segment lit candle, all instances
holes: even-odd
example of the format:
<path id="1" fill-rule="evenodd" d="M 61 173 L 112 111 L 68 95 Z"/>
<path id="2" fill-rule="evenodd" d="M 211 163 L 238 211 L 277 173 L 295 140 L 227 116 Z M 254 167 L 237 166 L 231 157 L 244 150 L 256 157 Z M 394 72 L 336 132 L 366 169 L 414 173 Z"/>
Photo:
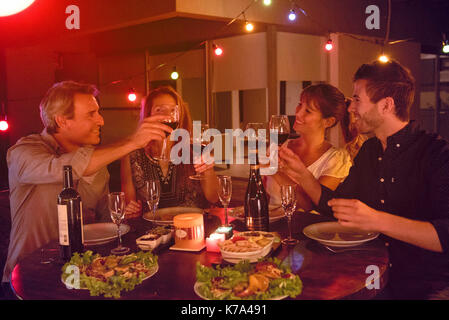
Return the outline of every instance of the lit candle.
<path id="1" fill-rule="evenodd" d="M 225 239 L 225 234 L 217 233 L 213 233 L 207 238 L 206 239 L 206 243 L 207 251 L 212 252 L 220 252 L 220 249 L 218 245 L 219 243 L 224 241 Z"/>

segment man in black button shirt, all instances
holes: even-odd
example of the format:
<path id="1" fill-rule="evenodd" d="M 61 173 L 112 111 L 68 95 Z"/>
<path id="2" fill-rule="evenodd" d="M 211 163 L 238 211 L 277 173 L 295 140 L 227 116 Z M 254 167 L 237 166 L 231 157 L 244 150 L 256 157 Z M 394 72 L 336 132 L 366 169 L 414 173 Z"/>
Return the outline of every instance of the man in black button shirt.
<path id="1" fill-rule="evenodd" d="M 353 101 L 347 110 L 354 115 L 359 132 L 375 134 L 374 137 L 365 142 L 355 160 L 348 177 L 334 192 L 319 184 L 296 155 L 286 148 L 281 149 L 280 156 L 282 170 L 304 189 L 321 213 L 331 214 L 344 226 L 353 227 L 368 231 L 380 232 L 388 243 L 391 264 L 388 288 L 392 298 L 409 299 L 425 299 L 429 295 L 449 285 L 449 144 L 444 140 L 420 130 L 415 123 L 409 120 L 409 113 L 415 93 L 415 82 L 409 71 L 395 61 L 385 63 L 377 62 L 362 65 L 354 76 L 354 86 Z"/>

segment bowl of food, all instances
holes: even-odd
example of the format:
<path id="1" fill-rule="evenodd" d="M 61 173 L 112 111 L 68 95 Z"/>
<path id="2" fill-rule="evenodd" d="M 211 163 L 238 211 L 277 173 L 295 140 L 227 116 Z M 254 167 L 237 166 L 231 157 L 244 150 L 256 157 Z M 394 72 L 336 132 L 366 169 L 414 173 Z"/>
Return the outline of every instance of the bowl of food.
<path id="1" fill-rule="evenodd" d="M 154 249 L 161 243 L 162 239 L 161 235 L 157 234 L 151 234 L 151 233 L 140 237 L 136 239 L 136 243 L 140 249 L 145 250 L 152 250 Z"/>
<path id="2" fill-rule="evenodd" d="M 269 236 L 261 232 L 242 232 L 235 235 L 230 239 L 224 241 L 219 244 L 221 254 L 224 259 L 230 262 L 234 262 L 242 260 L 247 260 L 254 261 L 267 255 L 271 250 L 274 239 L 274 236 Z"/>
<path id="3" fill-rule="evenodd" d="M 161 236 L 161 244 L 165 244 L 171 241 L 173 231 L 171 227 L 172 226 L 159 226 L 154 228 L 149 231 L 150 234 L 156 234 Z"/>

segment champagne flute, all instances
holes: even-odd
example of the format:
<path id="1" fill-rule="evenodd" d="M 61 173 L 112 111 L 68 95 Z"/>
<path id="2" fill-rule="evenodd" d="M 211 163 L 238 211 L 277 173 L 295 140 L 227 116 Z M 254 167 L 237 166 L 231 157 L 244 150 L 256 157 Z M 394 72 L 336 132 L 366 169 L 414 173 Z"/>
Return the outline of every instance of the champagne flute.
<path id="1" fill-rule="evenodd" d="M 155 212 L 158 206 L 160 199 L 160 184 L 158 180 L 150 180 L 145 182 L 144 191 L 144 196 L 146 201 L 149 208 L 153 213 L 153 221 L 156 225 L 156 221 Z"/>
<path id="2" fill-rule="evenodd" d="M 296 187 L 293 185 L 281 185 L 281 200 L 285 215 L 288 220 L 288 226 L 289 234 L 288 238 L 282 240 L 282 243 L 286 245 L 294 245 L 300 242 L 296 239 L 292 238 L 292 228 L 291 224 L 292 216 L 296 208 Z"/>
<path id="3" fill-rule="evenodd" d="M 108 194 L 108 205 L 112 221 L 117 225 L 117 230 L 119 243 L 117 247 L 111 250 L 111 253 L 117 255 L 122 255 L 127 253 L 130 249 L 127 247 L 122 246 L 121 231 L 120 226 L 125 216 L 125 196 L 124 192 L 113 192 Z"/>
<path id="4" fill-rule="evenodd" d="M 258 150 L 259 144 L 263 143 L 262 138 L 259 134 L 259 130 L 266 130 L 266 123 L 248 123 L 246 126 L 246 131 L 250 129 L 252 129 L 253 130 L 248 132 L 248 157 L 251 164 L 251 158 L 256 163 L 259 161 L 255 158 L 258 157 Z"/>
<path id="5" fill-rule="evenodd" d="M 224 207 L 225 209 L 225 222 L 224 226 L 227 227 L 229 226 L 228 219 L 227 208 L 230 202 L 232 193 L 232 181 L 231 176 L 218 176 L 218 184 L 219 182 L 218 194 L 220 201 Z"/>
<path id="6" fill-rule="evenodd" d="M 287 116 L 285 115 L 272 115 L 270 120 L 269 127 L 270 131 L 273 130 L 277 130 L 278 134 L 278 139 L 277 143 L 279 147 L 280 146 L 288 139 L 290 132 L 290 124 Z"/>
<path id="7" fill-rule="evenodd" d="M 155 114 L 168 116 L 168 118 L 161 123 L 166 124 L 174 130 L 178 128 L 179 124 L 180 113 L 178 105 L 171 105 L 166 104 L 154 106 L 155 110 L 157 110 Z M 158 160 L 169 161 L 171 157 L 167 157 L 167 141 L 170 134 L 165 132 L 166 137 L 163 141 L 162 147 L 160 155 L 152 158 Z"/>
<path id="8" fill-rule="evenodd" d="M 204 136 L 204 132 L 209 129 L 209 125 L 207 124 L 201 124 L 201 133 L 200 137 L 192 137 L 192 144 L 193 146 L 199 144 L 201 145 L 201 151 L 200 158 L 201 158 L 203 150 L 207 145 L 207 141 Z M 200 180 L 204 179 L 204 177 L 203 173 L 193 175 L 189 176 L 190 179 L 195 180 Z M 194 149 L 192 146 L 192 151 L 193 155 L 192 159 L 195 159 Z"/>

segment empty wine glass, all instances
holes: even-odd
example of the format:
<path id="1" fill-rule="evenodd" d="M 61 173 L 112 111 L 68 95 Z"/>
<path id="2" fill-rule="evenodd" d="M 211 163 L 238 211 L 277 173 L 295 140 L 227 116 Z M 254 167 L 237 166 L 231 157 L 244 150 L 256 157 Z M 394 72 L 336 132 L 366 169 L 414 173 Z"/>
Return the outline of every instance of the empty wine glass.
<path id="1" fill-rule="evenodd" d="M 270 120 L 269 127 L 270 131 L 275 130 L 276 130 L 278 134 L 278 138 L 277 142 L 278 146 L 280 146 L 288 139 L 290 132 L 290 124 L 287 116 L 285 115 L 272 115 Z"/>
<path id="2" fill-rule="evenodd" d="M 300 242 L 296 239 L 292 238 L 292 228 L 291 224 L 292 216 L 295 211 L 296 207 L 296 187 L 293 185 L 281 185 L 281 201 L 284 212 L 288 220 L 288 226 L 289 234 L 288 238 L 282 240 L 282 243 L 286 245 L 294 245 Z"/>
<path id="3" fill-rule="evenodd" d="M 201 160 L 202 153 L 205 147 L 207 146 L 208 140 L 207 141 L 204 135 L 204 132 L 209 129 L 209 125 L 207 124 L 201 124 L 201 135 L 198 137 L 192 137 L 192 149 L 193 155 L 192 159 L 194 159 L 198 157 L 198 155 L 195 154 L 195 150 L 194 146 L 199 144 L 201 146 L 200 150 L 201 152 L 199 156 L 199 157 Z M 194 180 L 200 180 L 204 178 L 204 174 L 203 173 L 199 173 L 188 177 L 191 179 Z"/>
<path id="4" fill-rule="evenodd" d="M 124 192 L 113 192 L 108 194 L 108 205 L 112 221 L 117 225 L 117 230 L 119 243 L 117 247 L 111 250 L 111 254 L 120 255 L 127 253 L 130 249 L 127 247 L 122 246 L 121 231 L 120 226 L 125 216 L 125 196 Z"/>
<path id="5" fill-rule="evenodd" d="M 178 128 L 180 115 L 179 106 L 177 105 L 163 104 L 161 105 L 156 105 L 153 107 L 155 111 L 154 111 L 153 115 L 164 115 L 169 117 L 161 123 L 166 124 L 174 130 Z M 167 141 L 170 134 L 165 131 L 166 136 L 163 140 L 162 147 L 159 156 L 152 157 L 157 160 L 169 161 L 170 157 L 167 154 Z"/>
<path id="6" fill-rule="evenodd" d="M 145 182 L 145 184 L 143 192 L 144 197 L 149 208 L 152 211 L 153 215 L 153 222 L 156 223 L 156 219 L 155 212 L 158 206 L 160 199 L 160 184 L 158 180 L 150 180 Z"/>
<path id="7" fill-rule="evenodd" d="M 228 227 L 229 226 L 228 219 L 227 208 L 230 202 L 232 193 L 232 180 L 230 176 L 218 176 L 218 184 L 219 182 L 218 194 L 220 201 L 224 207 L 225 209 L 225 222 L 224 226 Z"/>

